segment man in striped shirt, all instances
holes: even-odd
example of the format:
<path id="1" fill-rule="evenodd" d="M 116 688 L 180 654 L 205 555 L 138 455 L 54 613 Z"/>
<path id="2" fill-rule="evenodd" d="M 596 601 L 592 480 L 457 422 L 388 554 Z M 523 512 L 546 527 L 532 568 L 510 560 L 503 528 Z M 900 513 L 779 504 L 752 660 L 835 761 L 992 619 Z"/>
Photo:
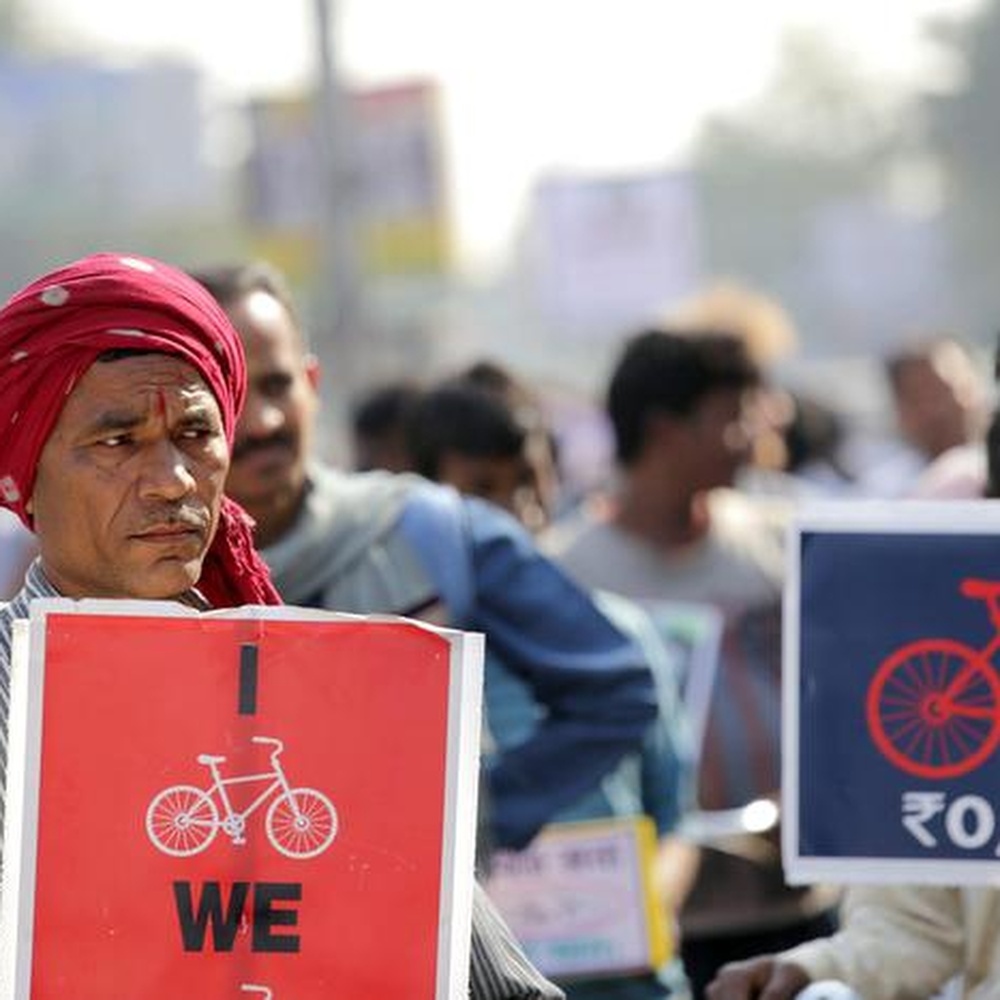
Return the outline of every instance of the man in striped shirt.
<path id="1" fill-rule="evenodd" d="M 235 424 L 245 393 L 245 362 L 237 334 L 208 294 L 183 274 L 157 261 L 108 254 L 92 256 L 35 281 L 0 309 L 0 500 L 37 534 L 40 556 L 29 569 L 22 590 L 0 610 L 0 780 L 6 772 L 12 622 L 27 616 L 30 600 L 42 596 L 173 599 L 201 608 L 280 602 L 266 569 L 252 545 L 249 519 L 223 492 Z M 557 998 L 563 995 L 534 970 L 478 887 L 474 900 L 469 994 L 478 1000 Z"/>

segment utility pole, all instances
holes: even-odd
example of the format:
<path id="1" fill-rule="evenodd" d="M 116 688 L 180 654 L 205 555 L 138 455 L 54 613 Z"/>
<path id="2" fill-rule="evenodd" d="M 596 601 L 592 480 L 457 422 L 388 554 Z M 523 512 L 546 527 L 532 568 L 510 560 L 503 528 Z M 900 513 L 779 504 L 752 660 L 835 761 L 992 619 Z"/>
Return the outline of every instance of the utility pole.
<path id="1" fill-rule="evenodd" d="M 321 179 L 317 220 L 318 247 L 320 256 L 316 324 L 318 334 L 316 348 L 336 383 L 340 401 L 357 387 L 361 376 L 360 361 L 363 348 L 364 318 L 361 269 L 358 248 L 358 176 L 350 109 L 340 86 L 337 47 L 337 20 L 334 0 L 313 0 L 318 63 L 318 90 L 316 107 Z"/>
<path id="2" fill-rule="evenodd" d="M 21 27 L 21 13 L 18 0 L 0 0 L 0 52 L 7 50 L 13 50 L 21 39 L 20 31 Z"/>

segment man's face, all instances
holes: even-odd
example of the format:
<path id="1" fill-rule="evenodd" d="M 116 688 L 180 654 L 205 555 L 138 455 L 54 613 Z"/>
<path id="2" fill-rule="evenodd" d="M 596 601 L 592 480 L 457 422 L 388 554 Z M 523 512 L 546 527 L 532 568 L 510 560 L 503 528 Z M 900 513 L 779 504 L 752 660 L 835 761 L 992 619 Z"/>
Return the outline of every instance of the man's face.
<path id="1" fill-rule="evenodd" d="M 755 394 L 744 390 L 720 389 L 706 395 L 688 416 L 667 418 L 673 429 L 671 436 L 674 442 L 669 454 L 665 456 L 672 473 L 687 478 L 684 485 L 692 491 L 703 491 L 732 485 L 738 472 L 749 460 L 754 437 Z"/>
<path id="2" fill-rule="evenodd" d="M 974 366 L 958 345 L 945 342 L 925 358 L 915 358 L 903 366 L 899 372 L 895 389 L 895 398 L 900 428 L 909 442 L 930 459 L 950 448 L 967 442 L 977 431 L 977 425 L 982 419 L 984 393 Z"/>
<path id="3" fill-rule="evenodd" d="M 474 456 L 452 451 L 444 454 L 439 462 L 438 479 L 453 486 L 461 493 L 480 497 L 504 508 L 522 522 L 527 522 L 529 512 L 527 508 L 531 501 L 531 471 L 524 456 Z"/>
<path id="4" fill-rule="evenodd" d="M 547 526 L 557 490 L 557 473 L 551 445 L 543 433 L 532 431 L 526 436 L 522 453 L 514 456 L 473 456 L 454 451 L 446 452 L 440 459 L 437 476 L 440 481 L 451 484 L 460 492 L 481 497 L 507 510 L 531 532 L 539 532 Z"/>
<path id="5" fill-rule="evenodd" d="M 315 361 L 306 354 L 293 319 L 279 301 L 264 291 L 254 291 L 228 307 L 228 314 L 243 339 L 248 367 L 248 395 L 237 426 L 227 490 L 257 521 L 256 538 L 260 546 L 270 545 L 292 525 L 303 496 L 314 421 L 318 405 L 315 387 L 318 374 Z"/>
<path id="6" fill-rule="evenodd" d="M 218 401 L 195 369 L 181 359 L 161 354 L 143 354 L 94 363 L 73 389 L 41 454 L 29 510 L 33 515 L 43 566 L 51 582 L 64 597 L 174 598 L 196 584 L 204 556 L 216 529 L 229 456 Z"/>

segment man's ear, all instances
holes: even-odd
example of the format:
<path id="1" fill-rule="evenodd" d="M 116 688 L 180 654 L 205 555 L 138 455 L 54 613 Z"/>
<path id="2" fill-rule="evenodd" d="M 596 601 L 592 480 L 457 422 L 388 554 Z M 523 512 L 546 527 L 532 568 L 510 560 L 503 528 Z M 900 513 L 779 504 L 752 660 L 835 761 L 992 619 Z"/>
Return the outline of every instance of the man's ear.
<path id="1" fill-rule="evenodd" d="M 681 428 L 681 418 L 664 412 L 655 412 L 648 415 L 645 431 L 645 446 L 650 447 L 672 447 Z"/>
<path id="2" fill-rule="evenodd" d="M 25 505 L 25 508 L 28 514 L 33 516 L 34 511 L 33 496 L 28 499 Z"/>
<path id="3" fill-rule="evenodd" d="M 305 355 L 304 360 L 304 370 L 307 378 L 313 390 L 318 392 L 321 373 L 321 366 L 318 358 L 314 354 L 310 353 Z"/>

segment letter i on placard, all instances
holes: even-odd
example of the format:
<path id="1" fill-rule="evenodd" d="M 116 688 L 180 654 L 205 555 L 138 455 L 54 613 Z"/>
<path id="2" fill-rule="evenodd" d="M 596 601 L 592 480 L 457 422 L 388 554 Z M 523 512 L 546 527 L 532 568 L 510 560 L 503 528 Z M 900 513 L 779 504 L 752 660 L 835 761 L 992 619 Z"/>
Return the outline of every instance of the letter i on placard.
<path id="1" fill-rule="evenodd" d="M 258 682 L 259 673 L 258 664 L 258 648 L 256 644 L 250 643 L 243 643 L 240 648 L 238 696 L 238 715 L 255 715 L 257 710 Z"/>

